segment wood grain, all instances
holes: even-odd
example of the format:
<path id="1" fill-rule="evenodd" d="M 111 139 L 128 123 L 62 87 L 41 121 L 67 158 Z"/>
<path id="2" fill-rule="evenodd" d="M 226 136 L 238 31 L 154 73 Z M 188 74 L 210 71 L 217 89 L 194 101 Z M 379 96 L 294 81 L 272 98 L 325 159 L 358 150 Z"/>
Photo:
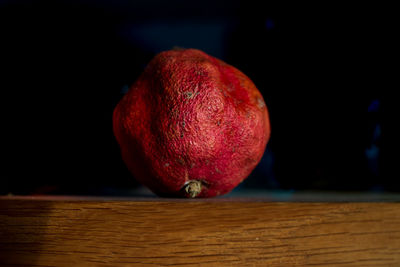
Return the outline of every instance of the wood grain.
<path id="1" fill-rule="evenodd" d="M 125 201 L 68 201 L 0 199 L 0 260 L 1 266 L 152 266 L 400 266 L 400 203 L 287 203 L 221 200 L 210 201 L 202 200 L 181 201 L 177 200 Z"/>

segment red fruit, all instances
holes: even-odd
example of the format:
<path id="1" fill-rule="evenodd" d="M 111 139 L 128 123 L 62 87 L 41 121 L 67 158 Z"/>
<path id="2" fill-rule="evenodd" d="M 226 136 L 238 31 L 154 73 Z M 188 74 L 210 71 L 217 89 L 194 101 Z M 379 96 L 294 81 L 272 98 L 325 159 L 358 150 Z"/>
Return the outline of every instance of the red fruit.
<path id="1" fill-rule="evenodd" d="M 113 118 L 114 133 L 120 146 L 123 160 L 134 177 L 157 194 L 163 196 L 211 197 L 228 193 L 248 176 L 261 159 L 270 135 L 270 126 L 268 112 L 262 96 L 250 79 L 237 69 L 199 50 L 189 49 L 165 51 L 155 56 L 142 74 L 115 108 Z"/>

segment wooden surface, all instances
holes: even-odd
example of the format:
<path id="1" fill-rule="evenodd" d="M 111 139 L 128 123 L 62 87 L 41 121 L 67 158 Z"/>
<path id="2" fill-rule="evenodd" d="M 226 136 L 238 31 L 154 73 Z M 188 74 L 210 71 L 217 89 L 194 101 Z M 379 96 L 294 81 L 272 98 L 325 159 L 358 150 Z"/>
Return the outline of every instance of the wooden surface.
<path id="1" fill-rule="evenodd" d="M 400 203 L 304 203 L 220 200 L 181 200 L 93 201 L 26 199 L 2 198 L 0 202 L 0 266 L 118 266 L 122 265 L 159 266 L 400 266 Z"/>

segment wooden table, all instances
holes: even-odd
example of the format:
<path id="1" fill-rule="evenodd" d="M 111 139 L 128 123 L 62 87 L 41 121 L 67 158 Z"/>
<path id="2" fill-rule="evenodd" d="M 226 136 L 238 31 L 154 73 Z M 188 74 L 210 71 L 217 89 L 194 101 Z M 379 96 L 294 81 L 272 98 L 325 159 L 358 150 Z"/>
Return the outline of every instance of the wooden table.
<path id="1" fill-rule="evenodd" d="M 190 200 L 147 198 L 34 197 L 0 197 L 0 266 L 126 266 L 134 265 L 145 266 L 400 266 L 400 203 L 394 202 L 278 202 L 260 198 L 225 198 L 205 200 Z"/>

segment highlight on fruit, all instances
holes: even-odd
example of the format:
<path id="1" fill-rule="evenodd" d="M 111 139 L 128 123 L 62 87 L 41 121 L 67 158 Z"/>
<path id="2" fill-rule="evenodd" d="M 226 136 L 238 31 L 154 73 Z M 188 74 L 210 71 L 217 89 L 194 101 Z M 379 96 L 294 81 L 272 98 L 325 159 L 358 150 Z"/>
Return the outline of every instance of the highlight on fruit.
<path id="1" fill-rule="evenodd" d="M 122 159 L 133 176 L 141 183 L 160 196 L 197 198 L 212 197 L 228 193 L 247 177 L 261 160 L 270 136 L 270 124 L 268 110 L 261 94 L 252 81 L 244 74 L 234 67 L 197 49 L 176 49 L 159 53 L 153 58 L 140 76 L 116 106 L 113 115 L 113 131 L 120 147 Z"/>

